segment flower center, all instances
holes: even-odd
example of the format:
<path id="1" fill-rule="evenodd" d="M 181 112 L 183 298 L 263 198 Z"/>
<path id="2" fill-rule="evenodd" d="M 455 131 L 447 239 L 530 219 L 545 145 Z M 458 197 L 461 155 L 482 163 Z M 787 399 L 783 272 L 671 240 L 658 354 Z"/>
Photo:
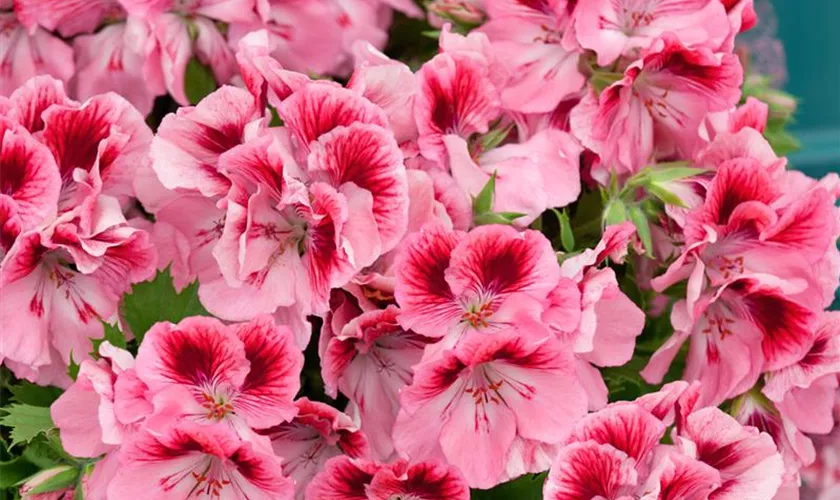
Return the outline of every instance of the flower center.
<path id="1" fill-rule="evenodd" d="M 202 393 L 203 400 L 200 405 L 208 411 L 206 418 L 210 420 L 215 420 L 219 421 L 225 418 L 229 413 L 233 413 L 234 409 L 233 405 L 222 395 L 216 395 L 206 392 Z"/>
<path id="2" fill-rule="evenodd" d="M 478 305 L 472 305 L 461 315 L 461 321 L 467 323 L 474 328 L 485 328 L 489 326 L 488 319 L 492 316 L 493 312 L 489 302 Z"/>

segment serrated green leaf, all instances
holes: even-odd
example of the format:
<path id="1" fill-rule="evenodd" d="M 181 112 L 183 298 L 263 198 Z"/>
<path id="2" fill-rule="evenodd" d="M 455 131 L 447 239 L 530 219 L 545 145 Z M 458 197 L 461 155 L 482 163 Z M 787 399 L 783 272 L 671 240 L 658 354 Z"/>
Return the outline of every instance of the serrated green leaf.
<path id="1" fill-rule="evenodd" d="M 124 297 L 121 306 L 122 315 L 140 345 L 145 334 L 156 322 L 165 321 L 176 323 L 187 317 L 201 315 L 206 316 L 210 315 L 199 302 L 198 295 L 198 284 L 194 283 L 184 288 L 180 293 L 176 292 L 168 269 L 158 273 L 153 280 L 135 284 L 132 288 L 132 292 Z"/>
<path id="2" fill-rule="evenodd" d="M 494 199 L 496 175 L 495 171 L 477 196 L 473 198 L 473 202 L 472 206 L 473 210 L 473 214 L 478 215 L 490 213 L 492 209 Z"/>
<path id="3" fill-rule="evenodd" d="M 76 467 L 66 466 L 62 466 L 51 471 L 42 471 L 42 475 L 53 471 L 54 474 L 33 487 L 28 493 L 34 495 L 56 491 L 65 489 L 74 484 L 80 476 L 80 470 Z"/>
<path id="4" fill-rule="evenodd" d="M 2 409 L 4 415 L 0 416 L 0 425 L 10 428 L 11 446 L 21 443 L 26 443 L 44 432 L 48 431 L 54 427 L 48 407 L 41 407 L 23 404 L 12 404 Z"/>
<path id="5" fill-rule="evenodd" d="M 34 406 L 48 407 L 64 392 L 59 388 L 48 386 L 39 386 L 26 381 L 21 381 L 16 384 L 8 386 L 9 391 L 11 392 L 15 401 L 19 403 Z"/>
<path id="6" fill-rule="evenodd" d="M 652 258 L 653 256 L 653 246 L 650 226 L 647 218 L 641 207 L 635 205 L 629 208 L 629 212 L 630 220 L 632 221 L 636 228 L 637 233 L 645 249 L 646 255 Z"/>
<path id="7" fill-rule="evenodd" d="M 515 480 L 504 483 L 488 490 L 479 490 L 475 489 L 471 490 L 471 500 L 539 500 L 543 498 L 542 491 L 546 473 L 540 474 L 531 474 L 523 476 Z"/>
<path id="8" fill-rule="evenodd" d="M 211 69 L 203 64 L 195 57 L 192 57 L 189 61 L 186 67 L 184 78 L 184 90 L 187 97 L 191 104 L 195 105 L 212 92 L 216 90 L 217 84 Z"/>

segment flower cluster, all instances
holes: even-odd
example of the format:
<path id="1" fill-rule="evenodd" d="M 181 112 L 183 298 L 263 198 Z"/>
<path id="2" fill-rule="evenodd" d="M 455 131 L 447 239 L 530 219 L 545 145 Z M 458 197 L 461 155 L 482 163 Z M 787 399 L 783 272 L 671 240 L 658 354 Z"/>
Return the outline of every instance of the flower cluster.
<path id="1" fill-rule="evenodd" d="M 115 317 L 118 303 L 131 284 L 153 277 L 158 256 L 146 231 L 130 226 L 123 211 L 134 199 L 133 177 L 138 169 L 148 165 L 148 149 L 153 135 L 141 116 L 124 98 L 112 93 L 97 96 L 81 104 L 66 97 L 61 83 L 49 77 L 36 77 L 19 88 L 8 98 L 0 97 L 0 159 L 3 169 L 0 199 L 0 239 L 2 299 L 0 303 L 0 328 L 3 332 L 0 359 L 20 377 L 46 384 L 66 385 L 69 381 L 66 371 L 74 356 L 77 361 L 92 351 L 91 339 L 103 337 L 102 319 Z"/>
<path id="2" fill-rule="evenodd" d="M 47 0 L 4 0 L 0 5 L 0 95 L 9 95 L 33 75 L 50 75 L 69 86 L 71 96 L 82 100 L 107 91 L 118 91 L 144 114 L 151 112 L 155 97 L 168 93 L 181 105 L 190 104 L 184 82 L 189 66 L 202 67 L 201 75 L 224 85 L 238 74 L 233 51 L 239 40 L 251 31 L 266 29 L 270 35 L 273 56 L 285 66 L 297 71 L 341 75 L 352 69 L 351 48 L 355 41 L 363 40 L 380 47 L 385 45 L 393 8 L 416 17 L 422 13 L 411 0 L 276 0 L 270 1 L 236 0 L 232 1 L 202 0 L 179 1 L 109 0 L 55 2 Z"/>
<path id="3" fill-rule="evenodd" d="M 815 180 L 790 169 L 764 135 L 775 110 L 742 91 L 745 69 L 735 50 L 736 35 L 757 23 L 751 0 L 430 1 L 429 20 L 440 29 L 436 53 L 402 63 L 380 52 L 390 9 L 422 15 L 413 2 L 395 0 L 97 4 L 80 16 L 72 9 L 38 9 L 23 0 L 14 9 L 29 31 L 18 30 L 16 51 L 55 30 L 73 39 L 77 57 L 108 33 L 107 78 L 69 80 L 81 104 L 66 97 L 61 81 L 44 76 L 13 84 L 0 102 L 1 362 L 19 379 L 66 388 L 49 410 L 75 483 L 58 484 L 65 469 L 48 470 L 24 483 L 24 496 L 65 488 L 92 498 L 469 499 L 471 489 L 490 489 L 528 474 L 544 474 L 545 499 L 762 500 L 797 498 L 802 479 L 833 492 L 832 438 L 818 453 L 811 438 L 833 430 L 840 371 L 840 316 L 828 310 L 840 283 L 840 176 Z M 193 57 L 210 66 L 221 86 L 198 102 L 161 117 L 154 134 L 130 102 L 104 90 L 116 82 L 143 112 L 163 89 L 186 105 L 184 74 Z M 141 311 L 155 320 L 140 326 L 124 294 L 157 271 L 202 306 L 188 313 Z M 350 76 L 342 81 L 315 78 L 302 70 Z M 136 21 L 144 41 L 126 38 Z"/>

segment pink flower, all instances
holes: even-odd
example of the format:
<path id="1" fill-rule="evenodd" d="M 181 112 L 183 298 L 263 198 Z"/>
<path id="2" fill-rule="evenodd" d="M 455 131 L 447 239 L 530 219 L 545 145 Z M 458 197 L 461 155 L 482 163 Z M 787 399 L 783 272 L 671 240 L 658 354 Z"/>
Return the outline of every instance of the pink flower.
<path id="1" fill-rule="evenodd" d="M 547 469 L 554 448 L 572 423 L 586 412 L 586 396 L 575 377 L 573 359 L 558 341 L 548 338 L 532 343 L 510 330 L 491 336 L 470 338 L 453 350 L 444 351 L 441 356 L 417 367 L 413 383 L 401 393 L 402 406 L 394 431 L 394 441 L 398 451 L 414 460 L 441 460 L 460 468 L 471 487 L 489 488 L 527 472 L 539 472 Z"/>
<path id="2" fill-rule="evenodd" d="M 784 470 L 783 462 L 770 435 L 763 433 L 752 427 L 744 427 L 733 418 L 716 408 L 703 408 L 688 415 L 679 431 L 675 443 L 678 449 L 717 470 L 721 480 L 720 486 L 709 497 L 716 500 L 761 500 L 772 497 L 781 484 Z"/>
<path id="3" fill-rule="evenodd" d="M 719 0 L 679 0 L 675 2 L 664 0 L 642 3 L 631 0 L 622 0 L 615 2 L 608 0 L 596 0 L 582 3 L 574 11 L 575 34 L 582 47 L 597 52 L 599 66 L 608 66 L 622 56 L 634 59 L 658 37 L 667 32 L 676 36 L 682 44 L 688 47 L 707 47 L 714 50 L 720 47 L 729 34 L 730 28 L 725 9 Z"/>
<path id="4" fill-rule="evenodd" d="M 14 12 L 0 12 L 0 96 L 8 96 L 32 77 L 44 74 L 50 75 L 67 84 L 75 71 L 73 50 L 67 43 L 38 27 L 34 28 L 31 33 L 22 25 Z"/>
<path id="5" fill-rule="evenodd" d="M 174 416 L 185 416 L 204 422 L 226 422 L 239 431 L 250 428 L 264 429 L 291 419 L 298 412 L 291 401 L 299 388 L 299 372 L 302 365 L 302 355 L 294 346 L 291 333 L 287 328 L 276 325 L 271 317 L 259 317 L 249 322 L 227 326 L 212 318 L 192 317 L 174 325 L 170 323 L 158 323 L 148 331 L 138 353 L 136 368 L 138 376 L 154 395 L 156 406 L 170 405 L 176 407 Z"/>
<path id="6" fill-rule="evenodd" d="M 151 144 L 152 165 L 162 184 L 169 189 L 184 189 L 195 190 L 208 197 L 226 194 L 231 182 L 218 169 L 218 161 L 221 154 L 244 142 L 246 131 L 258 129 L 263 113 L 255 105 L 254 98 L 247 92 L 241 89 L 225 86 L 203 99 L 196 107 L 182 107 L 174 114 L 169 114 L 163 120 Z"/>
<path id="7" fill-rule="evenodd" d="M 299 72 L 343 76 L 349 74 L 352 67 L 350 49 L 358 41 L 366 41 L 379 48 L 384 47 L 387 37 L 386 28 L 390 21 L 390 13 L 384 2 L 317 0 L 294 0 L 281 2 L 273 1 L 256 3 L 262 22 L 234 23 L 231 28 L 231 40 L 237 42 L 250 32 L 263 28 L 267 30 L 271 48 L 271 54 L 283 67 Z M 403 3 L 398 0 L 390 1 Z"/>
<path id="8" fill-rule="evenodd" d="M 465 139 L 476 133 L 483 134 L 489 130 L 489 124 L 500 114 L 498 91 L 490 79 L 489 66 L 485 60 L 460 52 L 450 53 L 444 52 L 423 65 L 417 74 L 420 90 L 414 102 L 414 112 L 419 135 L 418 142 L 421 153 L 428 159 L 439 160 L 445 157 L 445 148 L 442 141 L 445 135 L 452 134 Z"/>
<path id="9" fill-rule="evenodd" d="M 281 458 L 256 449 L 251 443 L 242 440 L 224 424 L 202 425 L 187 421 L 182 421 L 160 434 L 145 431 L 127 444 L 119 456 L 120 467 L 108 487 L 108 498 L 147 498 L 151 500 L 160 500 L 172 498 L 186 498 L 198 492 L 204 495 L 240 500 L 253 499 L 293 499 L 293 482 L 281 474 Z"/>
<path id="10" fill-rule="evenodd" d="M 632 402 L 618 402 L 583 418 L 568 435 L 554 461 L 544 487 L 545 499 L 559 500 L 611 498 L 620 500 L 635 498 L 654 500 L 700 499 L 713 498 L 709 494 L 722 483 L 720 477 L 715 469 L 669 446 L 659 444 L 666 427 L 664 420 L 686 388 L 685 384 L 672 384 L 664 387 L 660 392 L 647 395 Z"/>
<path id="11" fill-rule="evenodd" d="M 698 128 L 708 112 L 725 110 L 736 104 L 740 96 L 742 69 L 735 54 L 715 53 L 706 48 L 686 48 L 671 33 L 666 33 L 643 52 L 641 58 L 625 70 L 624 78 L 606 88 L 598 97 L 593 91 L 585 95 L 581 103 L 572 111 L 571 120 L 572 131 L 585 146 L 599 154 L 603 163 L 607 165 L 617 164 L 615 172 L 622 176 L 636 172 L 659 156 L 675 154 L 691 155 L 699 138 Z M 594 176 L 603 184 L 609 175 L 595 172 Z"/>
<path id="12" fill-rule="evenodd" d="M 58 429 L 64 450 L 76 457 L 96 457 L 122 444 L 137 428 L 137 423 L 152 413 L 152 403 L 145 398 L 147 388 L 137 377 L 134 367 L 134 359 L 127 351 L 115 347 L 105 340 L 99 347 L 100 360 L 96 361 L 88 359 L 82 361 L 76 381 L 51 406 L 52 419 Z"/>
<path id="13" fill-rule="evenodd" d="M 73 41 L 78 71 L 73 81 L 73 95 L 82 100 L 110 91 L 118 92 L 144 115 L 151 113 L 155 97 L 165 93 L 165 88 L 159 72 L 150 69 L 160 62 L 147 53 L 151 35 L 149 25 L 136 17 L 130 17 L 124 22 L 107 25 L 94 34 L 77 36 Z"/>
<path id="14" fill-rule="evenodd" d="M 294 402 L 299 414 L 291 421 L 259 432 L 270 439 L 273 450 L 283 460 L 282 467 L 283 474 L 295 480 L 296 497 L 302 499 L 307 486 L 330 458 L 341 455 L 346 455 L 352 458 L 369 458 L 368 442 L 364 434 L 356 427 L 348 416 L 325 404 L 302 398 Z"/>
<path id="15" fill-rule="evenodd" d="M 494 173 L 496 187 L 492 211 L 521 213 L 526 215 L 516 220 L 517 225 L 527 225 L 548 208 L 565 206 L 575 201 L 580 193 L 580 145 L 567 133 L 555 130 L 548 130 L 538 133 L 525 142 L 518 144 L 510 144 L 482 153 L 476 162 L 471 155 L 467 143 L 459 137 L 452 135 L 443 136 L 443 140 L 448 156 L 449 168 L 457 183 L 471 196 L 477 196 Z"/>
<path id="16" fill-rule="evenodd" d="M 4 332 L 0 352 L 6 360 L 24 365 L 21 376 L 34 380 L 40 371 L 69 365 L 71 353 L 76 360 L 85 359 L 91 351 L 90 338 L 102 338 L 102 320 L 111 318 L 116 312 L 118 301 L 131 284 L 151 278 L 155 268 L 155 253 L 145 232 L 128 226 L 115 199 L 100 195 L 89 207 L 81 206 L 63 214 L 48 227 L 40 231 L 34 230 L 20 235 L 0 266 L 0 284 L 3 288 L 3 299 L 0 303 L 0 327 Z"/>
<path id="17" fill-rule="evenodd" d="M 433 338 L 447 337 L 448 346 L 454 344 L 471 332 L 492 332 L 519 321 L 528 321 L 521 313 L 539 314 L 539 301 L 543 300 L 559 278 L 559 267 L 554 253 L 547 239 L 538 232 L 529 230 L 519 233 L 510 227 L 493 225 L 479 227 L 467 234 L 459 231 L 448 231 L 432 224 L 415 234 L 398 257 L 395 265 L 396 287 L 395 295 L 401 310 L 399 321 L 403 327 Z"/>
<path id="18" fill-rule="evenodd" d="M 791 290 L 771 280 L 745 276 L 731 281 L 715 293 L 702 296 L 692 310 L 683 300 L 674 305 L 671 318 L 676 332 L 651 358 L 642 375 L 650 382 L 659 381 L 666 371 L 678 349 L 690 337 L 691 341 L 684 377 L 687 381 L 700 379 L 703 404 L 717 404 L 724 400 L 745 392 L 755 384 L 762 371 L 782 368 L 801 358 L 810 347 L 815 316 L 811 310 L 791 298 Z"/>
<path id="19" fill-rule="evenodd" d="M 501 102 L 504 108 L 525 113 L 540 113 L 552 111 L 566 96 L 579 91 L 586 81 L 578 69 L 579 52 L 563 41 L 564 34 L 569 22 L 569 11 L 573 4 L 562 0 L 543 0 L 535 2 L 522 2 L 507 0 L 490 0 L 486 4 L 489 20 L 479 29 L 489 38 L 493 51 L 510 76 L 501 93 Z"/>
<path id="20" fill-rule="evenodd" d="M 820 318 L 816 333 L 810 340 L 810 345 L 799 361 L 765 375 L 766 383 L 761 392 L 774 402 L 781 412 L 796 424 L 797 428 L 808 433 L 826 434 L 834 427 L 833 406 L 838 381 L 837 376 L 840 371 L 840 318 L 836 312 L 824 312 Z"/>
<path id="21" fill-rule="evenodd" d="M 53 157 L 49 150 L 30 135 L 25 129 L 18 127 L 10 121 L 0 118 L 0 160 L 3 166 L 3 174 L 0 180 L 0 239 L 0 255 L 4 255 L 11 247 L 18 235 L 49 221 L 56 216 L 61 178 Z"/>
<path id="22" fill-rule="evenodd" d="M 367 436 L 374 456 L 382 460 L 388 460 L 394 452 L 391 433 L 399 408 L 399 392 L 412 381 L 413 368 L 421 359 L 424 347 L 432 341 L 411 331 L 404 331 L 397 321 L 399 309 L 392 305 L 383 310 L 362 311 L 352 297 L 347 294 L 334 292 L 331 301 L 331 312 L 326 315 L 319 348 L 326 392 L 335 398 L 338 389 L 349 398 L 351 403 L 346 412 L 360 416 L 361 429 Z"/>
<path id="23" fill-rule="evenodd" d="M 55 104 L 46 109 L 41 115 L 45 126 L 39 138 L 52 152 L 62 177 L 62 186 L 59 208 L 64 210 L 79 203 L 92 193 L 101 193 L 125 202 L 134 197 L 133 177 L 138 167 L 148 162 L 148 153 L 153 134 L 139 112 L 126 100 L 113 93 L 95 96 L 80 105 L 74 104 Z"/>
<path id="24" fill-rule="evenodd" d="M 79 0 L 69 0 L 61 2 L 55 2 L 47 0 L 18 0 L 15 4 L 15 9 L 23 24 L 30 28 L 39 25 L 48 31 L 57 31 L 62 37 L 69 38 L 75 35 L 94 32 L 105 19 L 122 17 L 124 12 L 119 2 L 115 0 L 97 0 L 90 2 Z"/>
<path id="25" fill-rule="evenodd" d="M 722 164 L 708 189 L 703 205 L 689 212 L 686 217 L 685 244 L 682 255 L 673 263 L 665 274 L 651 282 L 658 291 L 687 277 L 689 309 L 706 285 L 717 286 L 742 274 L 759 273 L 775 276 L 793 283 L 798 280 L 815 281 L 815 265 L 826 256 L 837 228 L 832 199 L 827 190 L 819 185 L 814 186 L 800 197 L 793 199 L 783 196 L 779 185 L 754 158 L 737 158 Z M 821 303 L 819 287 L 815 287 L 799 298 L 806 304 Z"/>
<path id="26" fill-rule="evenodd" d="M 328 460 L 323 471 L 313 478 L 306 490 L 306 500 L 330 499 L 339 500 L 380 500 L 405 497 L 420 500 L 469 500 L 469 489 L 457 468 L 430 461 L 411 463 L 401 459 L 388 465 L 342 456 Z"/>

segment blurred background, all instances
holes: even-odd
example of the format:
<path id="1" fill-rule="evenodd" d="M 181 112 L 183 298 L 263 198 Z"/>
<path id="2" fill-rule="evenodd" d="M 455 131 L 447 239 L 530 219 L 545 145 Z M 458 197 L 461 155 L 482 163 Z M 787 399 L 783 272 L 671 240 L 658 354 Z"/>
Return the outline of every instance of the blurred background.
<path id="1" fill-rule="evenodd" d="M 802 148 L 790 155 L 792 165 L 814 177 L 818 177 L 830 172 L 840 172 L 840 25 L 840 2 L 836 0 L 756 0 L 760 23 L 755 41 L 759 46 L 761 57 L 771 59 L 760 63 L 769 65 L 771 71 L 776 48 L 773 39 L 783 48 L 783 58 L 777 58 L 776 64 L 781 62 L 783 74 L 781 80 L 782 88 L 800 100 L 791 131 L 801 144 Z M 775 15 L 764 15 L 767 9 L 775 11 Z"/>

